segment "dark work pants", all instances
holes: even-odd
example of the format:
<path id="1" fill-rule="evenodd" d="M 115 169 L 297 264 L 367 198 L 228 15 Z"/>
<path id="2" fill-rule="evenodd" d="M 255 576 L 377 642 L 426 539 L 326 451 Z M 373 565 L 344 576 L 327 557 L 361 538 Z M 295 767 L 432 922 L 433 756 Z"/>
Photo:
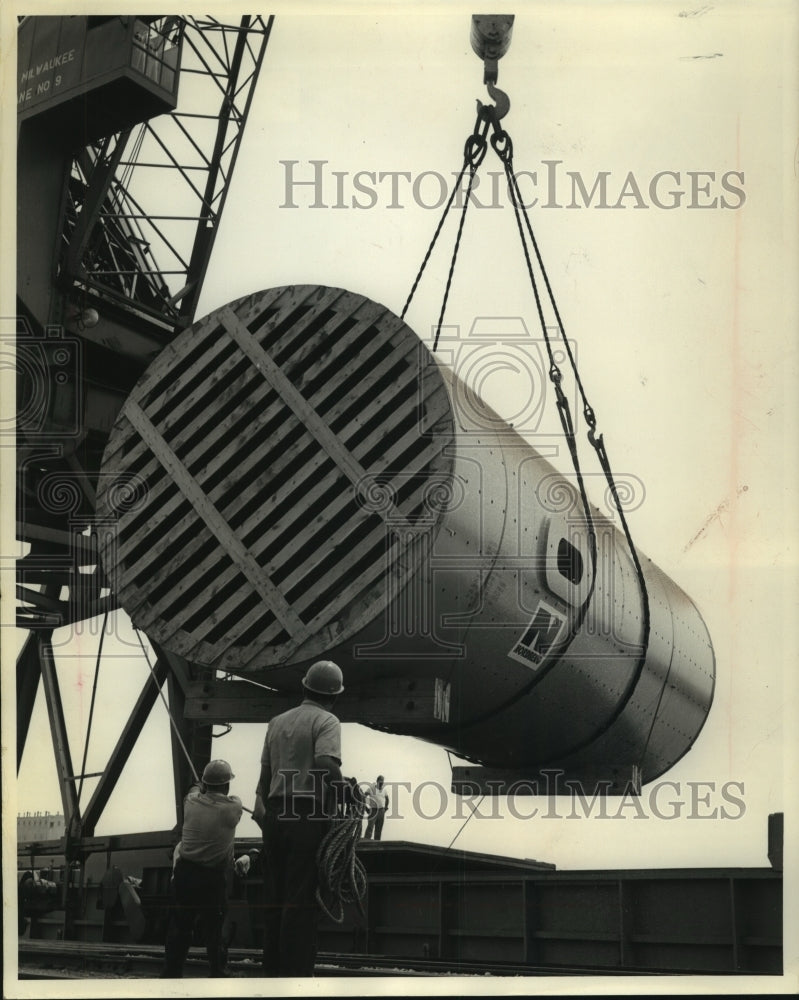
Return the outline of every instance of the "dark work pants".
<path id="1" fill-rule="evenodd" d="M 310 799 L 296 799 L 289 803 L 267 801 L 263 832 L 264 913 L 264 938 L 263 963 L 265 976 L 300 977 L 313 977 L 317 943 L 317 926 L 320 916 L 320 910 L 315 896 L 318 883 L 317 851 L 330 826 L 330 820 L 322 816 L 320 808 Z"/>
<path id="2" fill-rule="evenodd" d="M 166 940 L 164 978 L 182 978 L 184 964 L 190 947 L 195 923 L 199 918 L 203 925 L 207 957 L 211 976 L 218 976 L 223 970 L 223 960 L 221 933 L 226 907 L 226 874 L 224 869 L 209 869 L 180 858 L 175 865 L 172 887 L 172 906 Z"/>
<path id="3" fill-rule="evenodd" d="M 377 808 L 368 818 L 367 827 L 365 835 L 366 839 L 372 839 L 373 835 L 378 842 L 381 838 L 386 810 L 385 808 Z"/>

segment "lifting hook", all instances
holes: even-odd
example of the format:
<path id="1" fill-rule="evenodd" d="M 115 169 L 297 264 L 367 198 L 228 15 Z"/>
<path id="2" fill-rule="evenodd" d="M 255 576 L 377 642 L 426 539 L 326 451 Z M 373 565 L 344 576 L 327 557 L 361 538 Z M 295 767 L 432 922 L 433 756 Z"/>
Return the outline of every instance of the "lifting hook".
<path id="1" fill-rule="evenodd" d="M 492 121 L 496 127 L 500 120 L 506 116 L 510 108 L 509 96 L 495 86 L 498 78 L 497 62 L 508 50 L 511 40 L 514 15 L 472 15 L 470 42 L 474 52 L 484 63 L 484 82 L 495 104 L 491 106 L 477 101 L 478 115 L 485 120 Z"/>
<path id="2" fill-rule="evenodd" d="M 483 104 L 478 98 L 477 103 L 478 116 L 489 118 L 497 123 L 508 114 L 510 107 L 510 100 L 507 94 L 494 86 L 491 82 L 487 82 L 487 89 L 489 94 L 495 102 L 494 106 Z"/>

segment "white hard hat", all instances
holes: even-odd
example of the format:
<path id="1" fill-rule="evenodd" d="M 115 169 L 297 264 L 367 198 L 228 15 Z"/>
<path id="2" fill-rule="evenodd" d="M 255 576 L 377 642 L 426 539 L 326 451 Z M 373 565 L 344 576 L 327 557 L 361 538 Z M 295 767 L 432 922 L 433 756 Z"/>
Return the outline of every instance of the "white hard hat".
<path id="1" fill-rule="evenodd" d="M 302 681 L 303 685 L 309 692 L 329 696 L 340 694 L 344 690 L 342 670 L 330 660 L 320 660 L 311 665 Z"/>
<path id="2" fill-rule="evenodd" d="M 235 777 L 228 762 L 219 759 L 210 761 L 204 768 L 202 776 L 202 781 L 209 785 L 222 785 L 228 783 L 231 779 Z"/>

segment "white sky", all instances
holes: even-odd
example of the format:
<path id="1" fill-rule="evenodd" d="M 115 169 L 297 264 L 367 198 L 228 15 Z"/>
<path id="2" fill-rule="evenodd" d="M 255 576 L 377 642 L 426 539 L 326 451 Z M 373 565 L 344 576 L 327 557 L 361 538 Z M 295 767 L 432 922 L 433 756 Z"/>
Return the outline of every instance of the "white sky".
<path id="1" fill-rule="evenodd" d="M 743 784 L 744 815 L 734 819 L 658 819 L 644 796 L 645 820 L 629 807 L 620 819 L 472 819 L 457 839 L 460 848 L 556 862 L 559 868 L 766 866 L 766 817 L 777 810 L 795 817 L 795 776 L 796 436 L 796 9 L 791 3 L 518 3 L 511 50 L 499 65 L 499 85 L 512 99 L 505 125 L 514 139 L 516 169 L 537 171 L 540 196 L 546 160 L 561 160 L 559 201 L 571 198 L 565 171 L 579 171 L 589 188 L 598 171 L 607 171 L 611 205 L 631 170 L 650 208 L 635 208 L 632 196 L 615 210 L 532 207 L 531 216 L 568 335 L 577 342 L 580 369 L 616 472 L 634 474 L 645 484 L 646 500 L 629 518 L 638 546 L 693 598 L 707 622 L 718 660 L 714 708 L 694 749 L 664 777 L 680 786 L 662 794 L 690 811 L 690 781 L 715 783 L 703 812 L 723 804 L 719 791 L 727 781 Z M 437 171 L 451 180 L 474 122 L 475 98 L 486 100 L 481 64 L 469 47 L 470 6 L 378 4 L 352 17 L 302 5 L 276 20 L 198 314 L 260 288 L 298 282 L 344 286 L 400 312 L 440 213 L 414 204 L 407 182 L 399 188 L 402 209 L 390 209 L 388 181 L 377 184 L 378 202 L 372 209 L 310 208 L 310 188 L 295 189 L 296 209 L 286 208 L 284 160 L 297 160 L 296 177 L 311 178 L 310 160 L 325 160 L 325 201 L 336 203 L 334 170 L 342 172 L 346 203 L 357 171 Z M 478 316 L 523 316 L 534 330 L 535 313 L 512 210 L 470 210 L 446 318 L 465 332 Z M 160 702 L 98 833 L 167 828 L 173 825 L 166 714 Z M 344 771 L 360 777 L 450 785 L 446 753 L 423 743 L 344 725 Z M 102 713 L 96 718 L 87 770 L 98 770 L 148 672 L 122 616 L 101 675 Z M 59 661 L 76 769 L 81 759 L 97 643 L 95 634 L 70 635 Z M 60 810 L 45 715 L 38 705 L 17 790 L 17 810 Z M 251 806 L 264 727 L 238 725 L 214 744 L 238 774 L 233 789 Z M 439 310 L 452 244 L 448 230 L 424 277 L 407 319 L 427 343 Z M 388 819 L 383 837 L 448 845 L 467 815 L 451 796 L 444 817 Z M 745 202 L 738 208 L 691 208 L 690 171 L 711 171 L 710 194 L 739 203 L 719 182 L 727 171 L 743 171 Z M 683 203 L 672 211 L 651 205 L 649 181 L 664 169 L 679 172 Z M 501 413 L 513 405 L 512 387 L 496 378 L 488 399 Z M 490 149 L 480 173 L 502 169 Z M 423 798 L 423 809 L 432 814 L 438 798 Z M 246 818 L 241 835 L 258 833 Z M 422 195 L 433 200 L 434 180 Z"/>

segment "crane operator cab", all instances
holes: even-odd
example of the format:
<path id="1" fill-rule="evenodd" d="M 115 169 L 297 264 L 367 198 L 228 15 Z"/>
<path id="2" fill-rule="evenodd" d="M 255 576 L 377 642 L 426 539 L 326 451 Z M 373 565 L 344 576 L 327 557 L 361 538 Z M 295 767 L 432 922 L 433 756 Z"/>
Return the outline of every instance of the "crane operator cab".
<path id="1" fill-rule="evenodd" d="M 18 28 L 18 118 L 20 122 L 36 116 L 46 118 L 49 125 L 68 137 L 73 148 L 79 148 L 102 137 L 130 128 L 160 114 L 173 111 L 176 107 L 183 28 L 182 18 L 143 16 L 44 16 L 25 18 Z"/>

